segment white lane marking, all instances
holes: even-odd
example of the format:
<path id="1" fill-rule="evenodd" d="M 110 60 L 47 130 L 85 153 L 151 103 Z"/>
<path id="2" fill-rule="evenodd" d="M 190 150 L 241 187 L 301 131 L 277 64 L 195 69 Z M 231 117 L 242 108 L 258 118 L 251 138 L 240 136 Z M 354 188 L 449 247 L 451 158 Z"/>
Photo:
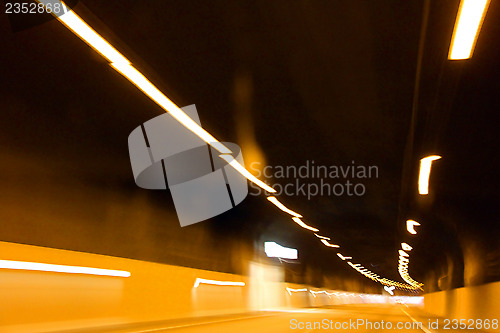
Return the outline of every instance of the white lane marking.
<path id="1" fill-rule="evenodd" d="M 417 323 L 417 326 L 418 327 L 426 333 L 433 333 L 433 332 L 425 327 L 423 323 L 418 321 L 414 318 L 406 311 L 404 309 L 400 309 L 414 322 Z M 418 325 L 420 322 L 421 324 L 422 325 Z"/>

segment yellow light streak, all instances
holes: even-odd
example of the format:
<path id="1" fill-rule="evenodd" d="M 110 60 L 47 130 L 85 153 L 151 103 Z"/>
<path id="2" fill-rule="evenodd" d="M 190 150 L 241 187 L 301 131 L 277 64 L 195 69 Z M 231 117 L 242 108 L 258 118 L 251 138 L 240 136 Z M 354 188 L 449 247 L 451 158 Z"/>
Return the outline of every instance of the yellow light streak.
<path id="1" fill-rule="evenodd" d="M 277 191 L 262 181 L 257 178 L 244 168 L 240 163 L 235 160 L 233 156 L 229 155 L 218 155 L 223 159 L 227 161 L 232 167 L 242 174 L 242 175 L 255 184 L 268 192 L 273 193 Z"/>
<path id="2" fill-rule="evenodd" d="M 62 265 L 52 264 L 33 262 L 17 261 L 5 260 L 0 260 L 0 269 L 26 270 L 35 271 L 51 272 L 62 273 L 79 274 L 96 275 L 102 276 L 123 277 L 130 277 L 131 273 L 126 271 L 105 269 L 80 266 L 76 266 Z"/>
<path id="3" fill-rule="evenodd" d="M 420 162 L 419 180 L 418 181 L 419 193 L 422 195 L 427 195 L 428 193 L 429 181 L 431 169 L 432 162 L 441 158 L 441 156 L 433 155 L 421 159 Z"/>
<path id="4" fill-rule="evenodd" d="M 298 213 L 294 212 L 296 211 L 291 210 L 284 205 L 274 196 L 268 196 L 267 199 L 281 210 L 295 217 L 297 217 L 301 218 L 303 216 Z"/>
<path id="5" fill-rule="evenodd" d="M 318 232 L 319 230 L 319 229 L 312 227 L 306 224 L 297 217 L 294 217 L 291 219 L 302 227 L 306 229 L 310 230 L 314 232 Z"/>
<path id="6" fill-rule="evenodd" d="M 349 260 L 353 258 L 348 256 L 343 256 L 342 254 L 338 253 L 337 252 L 337 256 L 339 256 L 339 258 L 345 261 L 345 260 Z"/>
<path id="7" fill-rule="evenodd" d="M 173 117 L 199 137 L 223 154 L 229 154 L 232 152 L 194 121 L 160 91 L 141 73 L 131 65 L 129 60 L 120 53 L 108 42 L 94 30 L 82 19 L 69 8 L 61 1 L 61 5 L 65 8 L 66 14 L 56 17 L 61 22 L 85 42 L 109 61 L 112 67 L 118 71 L 166 111 L 170 113 Z M 47 3 L 47 0 L 37 0 L 43 3 Z"/>
<path id="8" fill-rule="evenodd" d="M 462 0 L 460 6 L 455 25 L 449 52 L 448 59 L 453 60 L 461 60 L 471 58 L 477 38 L 483 21 L 490 2 L 489 0 Z"/>
<path id="9" fill-rule="evenodd" d="M 338 245 L 329 243 L 326 239 L 321 239 L 321 242 L 328 247 L 335 248 L 339 248 L 340 246 Z"/>
<path id="10" fill-rule="evenodd" d="M 140 90 L 171 115 L 184 126 L 207 143 L 223 154 L 229 154 L 232 152 L 194 121 L 167 97 L 155 86 L 139 71 L 128 63 L 117 62 L 109 64 L 132 83 L 137 86 Z"/>
<path id="11" fill-rule="evenodd" d="M 82 19 L 69 8 L 61 1 L 61 5 L 64 9 L 66 13 L 56 18 L 95 50 L 108 60 L 111 66 L 135 85 L 150 98 L 189 130 L 222 154 L 232 154 L 230 150 L 193 120 L 155 86 L 139 71 L 131 65 L 129 60 L 120 53 L 108 42 L 94 30 Z M 259 180 L 249 172 L 238 162 L 231 158 L 229 164 L 249 180 L 270 193 L 275 193 L 276 191 L 264 183 Z M 46 0 L 37 0 L 45 5 L 49 2 Z M 223 155 L 222 159 L 229 159 Z"/>
<path id="12" fill-rule="evenodd" d="M 330 238 L 328 237 L 322 236 L 315 233 L 314 235 L 317 237 L 321 239 L 330 240 Z"/>

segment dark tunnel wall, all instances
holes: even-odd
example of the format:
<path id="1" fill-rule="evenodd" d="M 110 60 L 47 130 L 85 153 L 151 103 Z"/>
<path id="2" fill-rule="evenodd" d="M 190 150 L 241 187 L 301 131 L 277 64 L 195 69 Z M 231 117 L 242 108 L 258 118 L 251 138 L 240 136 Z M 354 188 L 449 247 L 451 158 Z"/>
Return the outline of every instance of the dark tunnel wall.
<path id="1" fill-rule="evenodd" d="M 498 3 L 491 4 L 472 58 L 464 61 L 451 61 L 447 59 L 449 45 L 454 23 L 454 17 L 447 17 L 446 13 L 457 11 L 458 1 L 435 3 L 430 7 L 420 86 L 420 96 L 415 113 L 413 147 L 414 154 L 411 165 L 410 179 L 418 179 L 419 159 L 429 155 L 441 155 L 442 159 L 433 162 L 430 183 L 430 193 L 425 196 L 418 195 L 417 184 L 406 179 L 407 187 L 404 194 L 408 196 L 400 222 L 400 234 L 407 235 L 404 225 L 405 218 L 413 218 L 421 223 L 421 234 L 411 239 L 417 246 L 410 271 L 415 278 L 425 282 L 425 292 L 431 292 L 500 281 L 500 229 L 498 225 L 498 151 L 497 116 L 499 101 L 497 90 L 500 86 L 498 79 L 500 49 L 494 39 L 500 34 L 499 25 Z"/>

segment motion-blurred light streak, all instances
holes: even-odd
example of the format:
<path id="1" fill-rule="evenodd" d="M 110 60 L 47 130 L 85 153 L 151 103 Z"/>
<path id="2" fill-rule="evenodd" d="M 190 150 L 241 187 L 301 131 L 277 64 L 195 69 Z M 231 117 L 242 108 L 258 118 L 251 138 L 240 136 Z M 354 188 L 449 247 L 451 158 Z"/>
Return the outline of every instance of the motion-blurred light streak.
<path id="1" fill-rule="evenodd" d="M 321 239 L 321 241 L 325 246 L 333 248 L 339 248 L 340 246 L 338 245 L 329 243 L 326 239 Z"/>
<path id="2" fill-rule="evenodd" d="M 268 196 L 267 199 L 268 200 L 280 209 L 285 212 L 295 217 L 301 218 L 303 216 L 291 210 L 284 205 L 274 196 Z"/>
<path id="3" fill-rule="evenodd" d="M 253 175 L 247 170 L 231 155 L 224 154 L 226 155 L 219 155 L 219 157 L 223 159 L 236 170 L 246 178 L 252 182 L 266 191 L 271 193 L 275 193 L 277 191 Z"/>
<path id="4" fill-rule="evenodd" d="M 76 266 L 62 265 L 22 261 L 0 260 L 0 269 L 28 270 L 33 271 L 54 272 L 59 273 L 82 274 L 103 276 L 120 277 L 130 277 L 131 273 L 127 271 L 96 268 L 80 266 Z"/>
<path id="5" fill-rule="evenodd" d="M 225 281 L 209 280 L 210 279 L 197 278 L 193 286 L 193 288 L 198 288 L 200 284 L 204 284 L 222 286 L 245 286 L 244 282 Z"/>
<path id="6" fill-rule="evenodd" d="M 453 60 L 460 60 L 467 59 L 471 57 L 486 13 L 489 5 L 490 0 L 462 0 L 459 9 L 455 25 L 449 52 L 448 59 Z"/>
<path id="7" fill-rule="evenodd" d="M 437 155 L 433 155 L 421 159 L 420 162 L 420 167 L 418 183 L 419 193 L 422 195 L 427 195 L 428 193 L 429 181 L 432 163 L 434 160 L 438 160 L 442 157 Z"/>
<path id="8" fill-rule="evenodd" d="M 337 253 L 337 257 L 338 255 L 340 259 L 343 260 L 343 261 L 352 259 L 353 258 L 348 256 L 344 256 L 340 253 Z"/>
<path id="9" fill-rule="evenodd" d="M 328 237 L 322 236 L 315 233 L 314 235 L 317 237 L 321 239 L 330 240 L 330 238 Z"/>
<path id="10" fill-rule="evenodd" d="M 303 228 L 315 232 L 319 231 L 319 229 L 312 227 L 308 225 L 302 221 L 297 217 L 293 217 L 292 220 L 298 224 Z"/>
<path id="11" fill-rule="evenodd" d="M 286 290 L 290 296 L 291 294 L 292 296 L 292 292 L 306 292 L 309 290 L 306 288 L 302 288 L 298 289 L 288 288 L 287 286 Z"/>
<path id="12" fill-rule="evenodd" d="M 61 6 L 64 10 L 65 14 L 59 16 L 54 14 L 60 22 L 61 22 L 85 42 L 109 61 L 111 66 L 147 95 L 150 98 L 189 130 L 222 154 L 229 154 L 233 153 L 228 148 L 193 120 L 155 86 L 139 71 L 131 65 L 130 61 L 121 54 L 108 42 L 94 30 L 82 19 L 61 1 L 60 2 Z M 273 188 L 264 183 L 259 180 L 248 171 L 238 162 L 231 157 L 229 164 L 249 180 L 268 192 L 272 193 L 276 192 Z M 55 0 L 36 0 L 47 6 L 48 3 L 53 4 Z"/>
<path id="13" fill-rule="evenodd" d="M 328 296 L 329 298 L 331 294 L 324 290 L 318 291 L 316 291 L 310 290 L 310 292 L 313 296 L 314 297 L 316 298 L 316 295 L 319 294 L 324 294 Z"/>

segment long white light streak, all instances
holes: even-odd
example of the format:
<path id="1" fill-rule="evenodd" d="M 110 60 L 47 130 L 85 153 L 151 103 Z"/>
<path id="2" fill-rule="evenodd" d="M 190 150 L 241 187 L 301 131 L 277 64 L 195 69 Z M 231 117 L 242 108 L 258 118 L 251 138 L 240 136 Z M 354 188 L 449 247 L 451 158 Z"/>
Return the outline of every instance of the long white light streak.
<path id="1" fill-rule="evenodd" d="M 211 280 L 209 279 L 197 278 L 193 286 L 195 288 L 199 287 L 200 284 L 205 284 L 221 286 L 245 286 L 245 282 L 223 281 Z"/>
<path id="2" fill-rule="evenodd" d="M 135 85 L 156 103 L 192 132 L 222 154 L 231 154 L 232 152 L 224 145 L 199 125 L 186 114 L 154 85 L 139 71 L 131 65 L 129 60 L 120 53 L 108 42 L 94 30 L 83 20 L 61 1 L 59 2 L 66 13 L 55 17 L 85 42 L 109 61 L 111 66 Z M 222 159 L 227 160 L 229 164 L 249 180 L 270 193 L 275 193 L 275 190 L 255 177 L 233 158 L 229 160 L 223 155 Z M 55 0 L 37 0 L 46 6 L 49 3 L 53 4 Z"/>
<path id="3" fill-rule="evenodd" d="M 277 192 L 276 191 L 276 190 L 257 178 L 244 168 L 239 162 L 235 160 L 233 156 L 229 155 L 218 155 L 245 177 L 252 182 L 268 192 L 273 193 Z"/>
<path id="4" fill-rule="evenodd" d="M 75 266 L 52 264 L 33 262 L 18 261 L 6 260 L 0 260 L 0 269 L 26 270 L 35 271 L 51 272 L 62 273 L 79 274 L 96 275 L 102 276 L 125 277 L 130 277 L 131 273 L 127 271 L 96 268 L 80 266 Z"/>

